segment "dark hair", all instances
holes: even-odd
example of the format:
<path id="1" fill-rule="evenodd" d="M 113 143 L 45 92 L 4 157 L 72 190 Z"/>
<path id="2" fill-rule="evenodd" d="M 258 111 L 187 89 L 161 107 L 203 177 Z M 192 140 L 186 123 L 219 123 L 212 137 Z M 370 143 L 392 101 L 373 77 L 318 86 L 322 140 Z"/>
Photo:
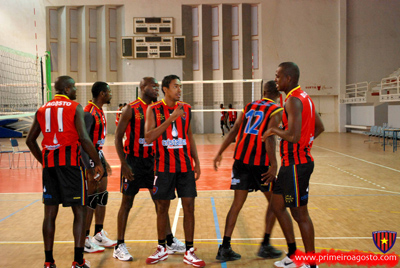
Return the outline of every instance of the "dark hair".
<path id="1" fill-rule="evenodd" d="M 232 104 L 229 104 L 229 108 L 232 108 Z"/>
<path id="2" fill-rule="evenodd" d="M 276 87 L 276 84 L 274 80 L 270 80 L 264 84 L 264 95 L 267 94 L 269 98 L 274 99 L 276 99 L 280 94 Z"/>
<path id="3" fill-rule="evenodd" d="M 128 103 L 124 103 L 124 106 L 128 105 L 126 104 Z"/>
<path id="4" fill-rule="evenodd" d="M 290 62 L 284 62 L 280 64 L 279 67 L 282 67 L 283 71 L 282 69 L 284 75 L 292 77 L 293 83 L 297 85 L 299 80 L 300 74 L 299 68 L 296 63 Z"/>
<path id="5" fill-rule="evenodd" d="M 105 92 L 107 92 L 108 88 L 108 84 L 106 82 L 98 81 L 93 84 L 92 89 L 91 88 L 93 98 L 97 98 L 102 91 Z"/>
<path id="6" fill-rule="evenodd" d="M 72 77 L 68 76 L 59 76 L 56 81 L 54 86 L 56 91 L 59 92 L 64 92 L 65 88 L 69 88 L 75 83 Z"/>
<path id="7" fill-rule="evenodd" d="M 120 102 L 119 107 L 123 106 L 122 102 L 121 104 Z"/>
<path id="8" fill-rule="evenodd" d="M 167 75 L 169 76 L 165 76 L 162 81 L 162 91 L 165 96 L 164 88 L 163 90 L 164 87 L 169 88 L 169 86 L 172 80 L 177 79 L 181 80 L 180 79 L 177 75 Z"/>

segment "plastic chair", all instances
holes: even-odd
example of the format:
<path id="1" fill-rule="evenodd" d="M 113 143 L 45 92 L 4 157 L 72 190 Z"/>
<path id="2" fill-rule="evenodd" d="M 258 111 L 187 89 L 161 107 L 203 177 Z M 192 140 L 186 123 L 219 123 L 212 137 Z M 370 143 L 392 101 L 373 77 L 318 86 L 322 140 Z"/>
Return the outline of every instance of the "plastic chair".
<path id="1" fill-rule="evenodd" d="M 8 155 L 9 165 L 10 170 L 12 166 L 11 165 L 11 161 L 10 154 L 14 153 L 13 152 L 12 150 L 5 150 L 3 151 L 1 147 L 3 146 L 0 143 L 0 164 L 1 162 L 2 156 L 3 154 L 7 154 Z"/>
<path id="2" fill-rule="evenodd" d="M 375 126 L 375 125 L 371 127 L 370 130 L 370 131 L 362 133 L 369 136 L 369 139 L 368 140 L 364 140 L 364 144 L 366 142 L 372 142 L 372 139 L 370 139 L 374 136 L 376 136 L 377 132 L 377 130 L 378 126 Z"/>
<path id="3" fill-rule="evenodd" d="M 29 158 L 31 161 L 31 155 L 29 150 L 21 150 L 19 149 L 19 145 L 17 140 L 13 138 L 10 138 L 12 149 L 12 167 L 15 167 L 14 158 L 15 154 L 18 154 L 18 162 L 17 167 L 19 167 L 19 159 L 21 154 L 25 155 L 24 156 L 25 162 L 25 168 L 27 168 L 26 157 L 26 155 L 24 154 L 28 153 L 30 158 Z"/>

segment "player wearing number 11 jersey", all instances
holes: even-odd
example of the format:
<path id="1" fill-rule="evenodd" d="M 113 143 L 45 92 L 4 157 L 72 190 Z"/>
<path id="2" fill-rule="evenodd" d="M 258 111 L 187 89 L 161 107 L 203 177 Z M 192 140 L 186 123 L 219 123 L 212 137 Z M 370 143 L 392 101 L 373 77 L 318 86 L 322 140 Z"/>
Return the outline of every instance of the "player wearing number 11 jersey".
<path id="1" fill-rule="evenodd" d="M 86 268 L 91 266 L 83 258 L 85 235 L 84 229 L 86 214 L 86 186 L 80 162 L 80 144 L 94 162 L 94 173 L 100 175 L 96 178 L 101 180 L 104 170 L 96 150 L 85 129 L 84 122 L 84 113 L 81 105 L 72 100 L 76 99 L 75 81 L 69 76 L 60 76 L 55 83 L 56 94 L 54 99 L 39 108 L 27 138 L 26 143 L 34 156 L 43 166 L 43 202 L 45 206 L 43 226 L 43 234 L 45 250 L 45 268 L 52 268 L 56 267 L 53 256 L 53 249 L 55 230 L 55 223 L 60 202 L 65 206 L 71 206 L 74 214 L 73 232 L 75 240 L 75 256 L 72 264 L 73 268 L 79 267 Z M 37 139 L 41 132 L 43 133 L 42 150 L 38 146 Z"/>
<path id="2" fill-rule="evenodd" d="M 237 136 L 237 140 L 235 148 L 234 157 L 235 161 L 232 170 L 231 189 L 235 191 L 234 199 L 229 212 L 226 218 L 226 222 L 223 243 L 219 248 L 216 259 L 223 261 L 231 261 L 240 259 L 241 255 L 233 251 L 230 244 L 231 237 L 237 220 L 238 215 L 247 197 L 248 192 L 261 190 L 269 201 L 271 197 L 271 191 L 272 185 L 264 182 L 269 178 L 275 178 L 277 170 L 277 163 L 275 151 L 275 137 L 269 137 L 265 142 L 262 142 L 262 134 L 269 128 L 273 126 L 278 126 L 281 119 L 281 114 L 282 108 L 276 104 L 273 100 L 279 97 L 279 93 L 276 88 L 274 81 L 269 81 L 264 86 L 264 98 L 260 100 L 247 104 L 242 114 L 240 114 L 236 122 L 221 146 L 217 155 L 214 160 L 214 166 L 216 170 L 222 159 L 222 153 Z M 281 251 L 275 249 L 269 243 L 269 239 L 275 220 L 274 214 L 268 206 L 266 217 L 266 227 L 264 239 L 258 253 L 258 257 L 269 258 L 277 258 L 281 256 Z"/>

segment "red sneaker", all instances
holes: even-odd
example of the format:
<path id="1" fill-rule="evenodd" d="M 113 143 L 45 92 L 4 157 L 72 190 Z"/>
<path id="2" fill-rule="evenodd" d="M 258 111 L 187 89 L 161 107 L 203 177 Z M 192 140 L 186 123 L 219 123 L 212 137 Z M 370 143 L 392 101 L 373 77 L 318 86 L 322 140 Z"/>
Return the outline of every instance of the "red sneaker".
<path id="1" fill-rule="evenodd" d="M 72 267 L 70 268 L 90 268 L 90 263 L 84 259 L 83 262 L 83 264 L 78 264 L 78 263 L 74 261 L 72 264 Z"/>
<path id="2" fill-rule="evenodd" d="M 202 267 L 206 266 L 205 262 L 197 257 L 198 256 L 193 252 L 197 250 L 195 249 L 193 247 L 191 248 L 185 252 L 184 258 L 183 261 L 184 263 L 192 265 L 196 267 Z"/>
<path id="3" fill-rule="evenodd" d="M 56 267 L 55 263 L 47 262 L 44 263 L 44 268 L 56 268 Z"/>
<path id="4" fill-rule="evenodd" d="M 157 250 L 150 256 L 146 259 L 146 264 L 154 264 L 160 261 L 166 260 L 168 258 L 168 254 L 165 247 L 158 245 L 157 248 Z"/>

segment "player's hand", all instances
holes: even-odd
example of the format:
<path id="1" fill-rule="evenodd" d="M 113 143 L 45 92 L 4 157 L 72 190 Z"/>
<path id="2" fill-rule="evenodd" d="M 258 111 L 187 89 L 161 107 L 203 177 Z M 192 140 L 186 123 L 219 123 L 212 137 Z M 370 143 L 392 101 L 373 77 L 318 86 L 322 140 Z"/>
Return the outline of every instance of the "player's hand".
<path id="1" fill-rule="evenodd" d="M 262 137 L 262 142 L 266 142 L 265 141 L 267 138 L 268 137 L 275 134 L 272 130 L 272 128 L 268 128 L 270 129 L 267 129 L 267 132 L 266 130 Z"/>
<path id="2" fill-rule="evenodd" d="M 218 167 L 219 167 L 222 160 L 222 156 L 221 154 L 217 154 L 214 159 L 213 161 L 214 167 L 215 170 L 218 171 Z"/>
<path id="3" fill-rule="evenodd" d="M 109 176 L 113 175 L 112 174 L 112 170 L 111 167 L 107 161 L 106 163 L 106 169 Z"/>
<path id="4" fill-rule="evenodd" d="M 183 105 L 180 103 L 179 102 L 177 107 L 170 116 L 173 121 L 174 121 L 185 114 L 184 113 Z"/>
<path id="5" fill-rule="evenodd" d="M 199 164 L 195 164 L 194 170 L 195 176 L 195 181 L 197 181 L 200 177 L 201 172 L 200 167 L 200 165 Z"/>
<path id="6" fill-rule="evenodd" d="M 102 179 L 104 173 L 104 169 L 102 165 L 103 164 L 98 164 L 100 165 L 95 165 L 94 170 L 94 175 L 93 179 L 98 182 Z"/>
<path id="7" fill-rule="evenodd" d="M 266 173 L 261 174 L 261 180 L 265 183 L 263 184 L 268 184 L 275 181 L 276 179 L 277 170 L 277 166 L 271 165 Z"/>
<path id="8" fill-rule="evenodd" d="M 124 164 L 121 164 L 121 168 L 122 176 L 126 179 L 130 181 L 134 180 L 134 174 L 131 167 L 126 163 L 122 163 Z"/>

